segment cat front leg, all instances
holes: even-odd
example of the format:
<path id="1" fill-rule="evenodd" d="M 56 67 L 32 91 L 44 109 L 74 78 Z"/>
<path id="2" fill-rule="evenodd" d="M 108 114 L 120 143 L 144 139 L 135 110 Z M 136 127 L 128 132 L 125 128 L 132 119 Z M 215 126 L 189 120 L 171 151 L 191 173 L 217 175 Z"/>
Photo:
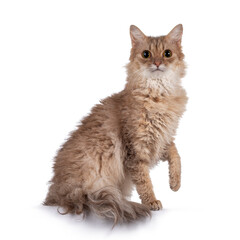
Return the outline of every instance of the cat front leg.
<path id="1" fill-rule="evenodd" d="M 170 188 L 174 191 L 178 191 L 181 185 L 181 160 L 176 147 L 174 143 L 172 142 L 168 148 L 167 151 L 167 159 L 169 163 L 169 180 Z"/>
<path id="2" fill-rule="evenodd" d="M 147 165 L 141 162 L 137 163 L 129 168 L 128 169 L 129 172 L 131 176 L 132 182 L 136 185 L 136 189 L 143 204 L 149 206 L 150 210 L 158 210 L 162 209 L 162 205 L 160 201 L 156 199 L 154 192 L 153 193 L 153 188 L 149 173 L 149 169 Z"/>

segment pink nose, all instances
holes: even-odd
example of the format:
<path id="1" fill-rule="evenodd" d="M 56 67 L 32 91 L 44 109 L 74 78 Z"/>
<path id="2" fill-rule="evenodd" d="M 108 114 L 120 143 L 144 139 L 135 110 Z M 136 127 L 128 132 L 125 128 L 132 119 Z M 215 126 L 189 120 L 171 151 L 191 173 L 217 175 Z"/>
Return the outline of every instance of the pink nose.
<path id="1" fill-rule="evenodd" d="M 162 61 L 155 61 L 154 63 L 158 68 L 160 66 L 161 62 Z"/>

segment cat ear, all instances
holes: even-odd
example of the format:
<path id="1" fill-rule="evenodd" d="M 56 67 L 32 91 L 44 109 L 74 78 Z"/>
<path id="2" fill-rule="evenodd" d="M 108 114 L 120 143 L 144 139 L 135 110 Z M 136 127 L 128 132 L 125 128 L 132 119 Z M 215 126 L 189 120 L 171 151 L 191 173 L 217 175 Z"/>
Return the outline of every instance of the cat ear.
<path id="1" fill-rule="evenodd" d="M 173 28 L 168 34 L 166 37 L 172 42 L 177 43 L 177 44 L 180 48 L 181 44 L 182 36 L 183 32 L 183 28 L 182 24 L 179 24 Z"/>
<path id="2" fill-rule="evenodd" d="M 131 25 L 130 28 L 130 34 L 132 45 L 133 46 L 134 46 L 138 43 L 144 41 L 144 40 L 146 37 L 141 30 L 137 27 L 133 25 Z"/>

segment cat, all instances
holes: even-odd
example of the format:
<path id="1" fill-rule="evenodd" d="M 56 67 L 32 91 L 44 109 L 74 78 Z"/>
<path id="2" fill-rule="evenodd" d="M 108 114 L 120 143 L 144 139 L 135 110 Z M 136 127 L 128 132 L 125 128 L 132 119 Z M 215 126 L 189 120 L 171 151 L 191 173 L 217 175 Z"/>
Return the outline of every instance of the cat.
<path id="1" fill-rule="evenodd" d="M 77 129 L 73 132 L 58 152 L 54 162 L 54 173 L 44 205 L 55 205 L 64 209 L 65 213 L 86 214 L 90 211 L 100 216 L 110 219 L 114 223 L 129 222 L 144 217 L 150 216 L 150 211 L 163 209 L 160 200 L 156 199 L 149 174 L 149 170 L 157 164 L 159 160 L 168 161 L 169 165 L 170 188 L 175 192 L 180 188 L 181 176 L 181 166 L 180 157 L 174 143 L 174 138 L 179 120 L 185 110 L 187 99 L 186 93 L 181 84 L 181 79 L 185 74 L 185 64 L 181 44 L 183 28 L 180 23 L 170 31 L 167 35 L 158 37 L 148 37 L 140 29 L 133 25 L 130 26 L 130 35 L 132 45 L 129 62 L 127 66 L 127 80 L 124 90 L 105 99 L 92 108 L 91 113 L 83 119 Z M 142 203 L 130 202 L 129 199 L 134 186 L 135 186 Z"/>

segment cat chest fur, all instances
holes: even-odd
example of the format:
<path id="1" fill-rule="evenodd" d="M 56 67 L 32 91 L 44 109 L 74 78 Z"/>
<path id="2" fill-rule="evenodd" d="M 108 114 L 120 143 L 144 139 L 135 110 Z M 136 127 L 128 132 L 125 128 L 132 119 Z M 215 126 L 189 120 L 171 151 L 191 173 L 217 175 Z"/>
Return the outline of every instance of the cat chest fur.
<path id="1" fill-rule="evenodd" d="M 132 140 L 133 146 L 136 154 L 139 159 L 147 161 L 151 165 L 155 165 L 164 153 L 166 146 L 172 142 L 178 125 L 179 119 L 182 115 L 185 109 L 187 98 L 184 91 L 182 91 L 176 95 L 172 96 L 161 96 L 161 97 L 149 94 L 145 95 L 135 96 L 136 101 L 132 110 L 133 117 L 132 122 L 133 123 Z"/>

